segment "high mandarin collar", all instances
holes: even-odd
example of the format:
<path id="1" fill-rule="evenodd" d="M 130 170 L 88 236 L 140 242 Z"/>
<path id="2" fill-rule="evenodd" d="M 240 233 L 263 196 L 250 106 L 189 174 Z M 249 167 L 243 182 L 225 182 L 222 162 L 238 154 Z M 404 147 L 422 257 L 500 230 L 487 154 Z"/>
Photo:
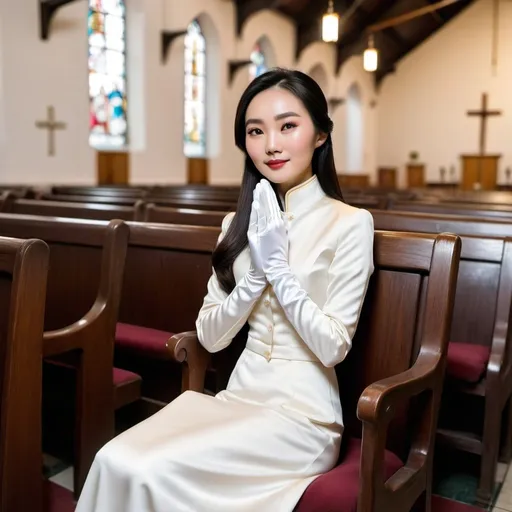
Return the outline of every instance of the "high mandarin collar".
<path id="1" fill-rule="evenodd" d="M 312 177 L 300 184 L 292 188 L 286 192 L 284 202 L 285 211 L 291 213 L 295 213 L 300 210 L 305 209 L 312 209 L 313 207 L 318 201 L 326 196 L 315 174 Z"/>

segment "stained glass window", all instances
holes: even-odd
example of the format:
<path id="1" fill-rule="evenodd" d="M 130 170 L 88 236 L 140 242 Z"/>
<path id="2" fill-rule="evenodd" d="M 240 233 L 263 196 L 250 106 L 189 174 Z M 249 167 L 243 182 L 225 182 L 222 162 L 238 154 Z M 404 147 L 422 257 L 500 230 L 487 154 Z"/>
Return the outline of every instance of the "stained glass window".
<path id="1" fill-rule="evenodd" d="M 124 0 L 89 0 L 88 27 L 89 49 L 89 67 L 90 145 L 98 149 L 119 148 L 125 146 L 127 142 L 126 70 L 125 7 Z"/>
<path id="2" fill-rule="evenodd" d="M 206 133 L 205 129 L 206 113 L 206 90 L 205 86 L 206 78 L 206 42 L 198 22 L 195 20 L 190 23 L 185 39 L 185 65 L 184 138 L 184 154 L 188 157 L 204 157 L 206 153 Z"/>
<path id="3" fill-rule="evenodd" d="M 250 56 L 250 60 L 252 61 L 252 65 L 250 67 L 250 77 L 251 81 L 255 78 L 267 71 L 268 68 L 265 55 L 259 43 L 256 43 Z"/>

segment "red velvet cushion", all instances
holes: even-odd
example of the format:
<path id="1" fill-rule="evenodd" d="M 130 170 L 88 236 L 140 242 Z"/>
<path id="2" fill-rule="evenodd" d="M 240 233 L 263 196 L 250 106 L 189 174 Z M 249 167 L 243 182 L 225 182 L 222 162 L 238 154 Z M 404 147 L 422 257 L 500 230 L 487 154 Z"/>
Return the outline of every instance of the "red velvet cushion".
<path id="1" fill-rule="evenodd" d="M 76 505 L 74 498 L 73 493 L 61 486 L 49 481 L 45 481 L 44 484 L 45 507 L 42 507 L 49 512 L 74 512 Z"/>
<path id="2" fill-rule="evenodd" d="M 113 368 L 113 381 L 115 386 L 119 386 L 125 384 L 138 380 L 141 380 L 141 377 L 137 374 L 123 369 L 117 368 Z"/>
<path id="3" fill-rule="evenodd" d="M 447 375 L 453 378 L 472 383 L 478 382 L 482 377 L 485 374 L 490 355 L 490 347 L 481 345 L 455 342 L 450 342 L 448 347 L 447 366 Z"/>
<path id="4" fill-rule="evenodd" d="M 358 496 L 360 485 L 360 472 L 361 440 L 356 438 L 350 439 L 345 459 L 337 467 L 315 479 L 307 489 L 296 507 L 294 512 L 356 512 Z M 403 466 L 402 461 L 394 454 L 386 449 L 384 465 L 385 480 L 389 478 L 399 469 Z"/>
<path id="5" fill-rule="evenodd" d="M 169 332 L 159 330 L 125 323 L 117 323 L 115 338 L 116 348 L 123 350 L 128 350 L 139 354 L 146 357 L 167 358 L 167 351 L 166 344 L 168 340 L 173 334 Z"/>

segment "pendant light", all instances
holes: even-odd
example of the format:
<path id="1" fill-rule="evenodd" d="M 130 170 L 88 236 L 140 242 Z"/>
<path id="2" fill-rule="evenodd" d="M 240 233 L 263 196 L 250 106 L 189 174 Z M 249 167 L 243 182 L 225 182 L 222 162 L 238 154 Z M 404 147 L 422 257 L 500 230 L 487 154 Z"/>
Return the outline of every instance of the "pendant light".
<path id="1" fill-rule="evenodd" d="M 374 45 L 374 38 L 373 34 L 370 34 L 367 48 L 364 52 L 363 57 L 363 66 L 365 70 L 369 72 L 373 72 L 377 70 L 378 66 L 378 52 Z"/>
<path id="2" fill-rule="evenodd" d="M 322 19 L 322 38 L 324 42 L 338 42 L 339 24 L 339 15 L 334 11 L 333 0 L 329 0 L 328 9 L 324 15 Z"/>

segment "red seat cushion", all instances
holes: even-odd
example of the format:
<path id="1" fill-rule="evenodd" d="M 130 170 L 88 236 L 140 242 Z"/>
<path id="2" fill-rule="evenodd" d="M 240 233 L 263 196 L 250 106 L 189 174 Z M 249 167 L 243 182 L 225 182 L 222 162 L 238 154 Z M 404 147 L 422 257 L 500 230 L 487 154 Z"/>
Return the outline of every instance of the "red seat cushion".
<path id="1" fill-rule="evenodd" d="M 115 342 L 118 349 L 125 350 L 139 354 L 146 357 L 159 358 L 168 358 L 166 344 L 168 340 L 173 334 L 165 331 L 129 324 L 119 322 L 116 326 Z"/>
<path id="2" fill-rule="evenodd" d="M 113 378 L 114 386 L 118 386 L 139 380 L 142 378 L 137 374 L 123 369 L 117 368 L 113 368 Z"/>
<path id="3" fill-rule="evenodd" d="M 44 484 L 45 507 L 42 507 L 49 512 L 75 512 L 76 503 L 72 492 L 59 485 L 49 481 L 45 481 Z"/>
<path id="4" fill-rule="evenodd" d="M 360 485 L 360 474 L 361 440 L 353 438 L 349 440 L 347 452 L 343 460 L 338 466 L 314 480 L 306 490 L 296 507 L 294 512 L 357 512 L 357 504 Z M 403 462 L 393 453 L 386 449 L 384 465 L 385 479 L 389 478 L 399 469 L 403 466 Z"/>
<path id="5" fill-rule="evenodd" d="M 490 356 L 490 347 L 481 345 L 455 342 L 450 342 L 448 347 L 447 366 L 447 376 L 467 382 L 476 383 L 480 380 L 485 373 Z"/>

